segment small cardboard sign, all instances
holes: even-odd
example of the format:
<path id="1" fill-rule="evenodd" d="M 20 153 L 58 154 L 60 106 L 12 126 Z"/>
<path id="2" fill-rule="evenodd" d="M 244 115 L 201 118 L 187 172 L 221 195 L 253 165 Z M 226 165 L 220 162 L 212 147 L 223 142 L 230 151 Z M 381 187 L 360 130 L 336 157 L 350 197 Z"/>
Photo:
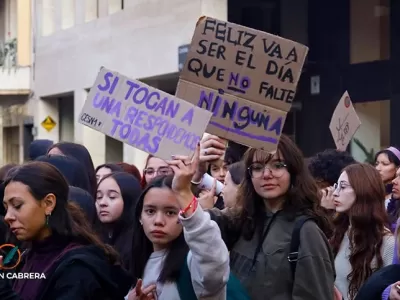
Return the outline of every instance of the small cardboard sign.
<path id="1" fill-rule="evenodd" d="M 295 95 L 297 85 L 308 50 L 306 46 L 277 36 L 242 26 L 208 17 L 201 17 L 198 21 L 184 67 L 179 80 L 176 94 L 177 96 L 213 113 L 207 132 L 245 145 L 270 151 L 276 150 L 287 113 L 290 109 Z"/>
<path id="2" fill-rule="evenodd" d="M 341 98 L 333 114 L 329 127 L 336 145 L 336 148 L 341 151 L 345 151 L 350 141 L 358 129 L 360 127 L 361 123 L 357 114 L 354 108 L 351 100 L 347 91 L 346 91 Z"/>
<path id="3" fill-rule="evenodd" d="M 151 87 L 139 81 L 130 79 L 116 72 L 101 68 L 93 87 L 89 93 L 79 117 L 79 123 L 101 132 L 111 137 L 165 160 L 171 159 L 171 155 L 181 155 L 192 156 L 211 118 L 211 113 L 195 106 L 183 100 Z"/>

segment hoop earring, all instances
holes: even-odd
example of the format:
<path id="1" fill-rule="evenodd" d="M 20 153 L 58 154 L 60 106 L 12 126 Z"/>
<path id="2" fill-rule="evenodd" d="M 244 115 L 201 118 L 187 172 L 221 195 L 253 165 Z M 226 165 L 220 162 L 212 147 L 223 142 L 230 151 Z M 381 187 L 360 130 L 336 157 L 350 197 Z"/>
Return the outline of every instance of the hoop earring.
<path id="1" fill-rule="evenodd" d="M 50 225 L 49 224 L 49 221 L 51 214 L 50 212 L 47 216 L 46 214 L 46 226 Z"/>

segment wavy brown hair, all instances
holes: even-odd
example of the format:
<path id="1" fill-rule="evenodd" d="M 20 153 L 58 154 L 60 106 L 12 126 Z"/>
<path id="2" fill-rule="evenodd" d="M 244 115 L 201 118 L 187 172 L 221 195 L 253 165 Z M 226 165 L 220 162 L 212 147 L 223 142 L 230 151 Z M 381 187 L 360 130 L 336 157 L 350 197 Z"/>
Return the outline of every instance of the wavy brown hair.
<path id="1" fill-rule="evenodd" d="M 339 213 L 334 220 L 334 230 L 331 243 L 335 257 L 339 250 L 345 234 L 349 230 L 348 234 L 350 242 L 351 253 L 349 259 L 352 269 L 351 273 L 346 277 L 349 281 L 349 293 L 350 299 L 354 299 L 360 287 L 371 275 L 376 270 L 383 266 L 383 261 L 381 253 L 383 238 L 386 233 L 388 224 L 388 220 L 384 205 L 385 193 L 385 188 L 378 171 L 372 165 L 356 163 L 345 167 L 342 171 L 347 173 L 351 187 L 355 193 L 355 202 L 347 213 Z M 371 268 L 371 262 L 376 256 L 376 268 Z M 351 222 L 351 229 L 348 228 Z"/>
<path id="2" fill-rule="evenodd" d="M 319 190 L 305 163 L 302 152 L 288 136 L 282 135 L 278 147 L 277 152 L 281 160 L 286 163 L 289 174 L 290 172 L 291 187 L 287 193 L 286 198 L 282 209 L 290 216 L 294 219 L 299 215 L 307 215 L 313 217 L 316 222 L 323 232 L 328 235 L 331 233 L 328 219 L 320 206 Z M 240 221 L 243 237 L 247 240 L 251 240 L 256 231 L 262 236 L 262 231 L 264 227 L 265 217 L 265 209 L 264 200 L 255 192 L 252 182 L 251 176 L 247 170 L 253 162 L 253 158 L 256 156 L 257 160 L 268 162 L 273 156 L 259 149 L 250 148 L 246 153 L 244 157 L 244 161 L 246 169 L 246 175 L 239 187 L 238 192 L 237 204 L 240 208 L 238 217 Z"/>

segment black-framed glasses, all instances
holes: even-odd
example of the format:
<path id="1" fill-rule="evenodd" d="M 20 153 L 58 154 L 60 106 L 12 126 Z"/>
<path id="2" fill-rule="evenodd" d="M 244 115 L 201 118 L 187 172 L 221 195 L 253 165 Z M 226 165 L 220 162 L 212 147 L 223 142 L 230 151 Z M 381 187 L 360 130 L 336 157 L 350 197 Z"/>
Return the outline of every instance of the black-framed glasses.
<path id="1" fill-rule="evenodd" d="M 254 163 L 248 167 L 248 171 L 250 176 L 253 178 L 259 178 L 263 177 L 264 174 L 266 169 L 268 170 L 273 177 L 278 178 L 282 176 L 284 176 L 283 175 L 287 169 L 287 165 L 283 162 L 274 162 L 269 164 L 261 163 Z"/>
<path id="2" fill-rule="evenodd" d="M 338 192 L 339 194 L 344 188 L 348 187 L 352 187 L 351 186 L 343 181 L 342 181 L 338 183 L 335 183 L 333 186 L 334 190 Z"/>
<path id="3" fill-rule="evenodd" d="M 152 168 L 148 168 L 144 169 L 144 174 L 147 175 L 152 176 L 156 174 L 158 176 L 170 175 L 174 173 L 173 172 L 172 168 L 171 168 L 167 166 L 164 166 L 157 169 Z"/>

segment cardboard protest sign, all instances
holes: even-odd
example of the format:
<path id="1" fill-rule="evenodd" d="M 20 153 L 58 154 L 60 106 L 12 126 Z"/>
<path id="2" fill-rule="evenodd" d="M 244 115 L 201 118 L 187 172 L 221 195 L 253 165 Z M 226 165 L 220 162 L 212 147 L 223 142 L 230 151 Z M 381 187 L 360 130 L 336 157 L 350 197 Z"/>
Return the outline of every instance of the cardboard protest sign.
<path id="1" fill-rule="evenodd" d="M 337 149 L 341 151 L 345 151 L 350 141 L 358 129 L 360 127 L 361 123 L 357 114 L 354 108 L 350 98 L 348 92 L 346 91 L 340 100 L 333 114 L 329 127 L 336 145 Z"/>
<path id="2" fill-rule="evenodd" d="M 183 100 L 151 87 L 139 81 L 130 79 L 118 73 L 102 68 L 99 73 L 80 114 L 79 119 L 80 123 L 139 149 L 165 160 L 171 159 L 171 155 L 183 155 L 192 156 L 211 118 L 211 113 L 195 106 Z"/>
<path id="3" fill-rule="evenodd" d="M 213 113 L 207 132 L 245 145 L 271 151 L 276 149 L 281 134 L 287 113 L 290 109 L 295 95 L 297 85 L 308 50 L 306 46 L 283 38 L 235 24 L 218 20 L 208 17 L 202 17 L 198 21 L 184 67 L 181 74 L 176 93 L 177 97 L 184 99 Z"/>

